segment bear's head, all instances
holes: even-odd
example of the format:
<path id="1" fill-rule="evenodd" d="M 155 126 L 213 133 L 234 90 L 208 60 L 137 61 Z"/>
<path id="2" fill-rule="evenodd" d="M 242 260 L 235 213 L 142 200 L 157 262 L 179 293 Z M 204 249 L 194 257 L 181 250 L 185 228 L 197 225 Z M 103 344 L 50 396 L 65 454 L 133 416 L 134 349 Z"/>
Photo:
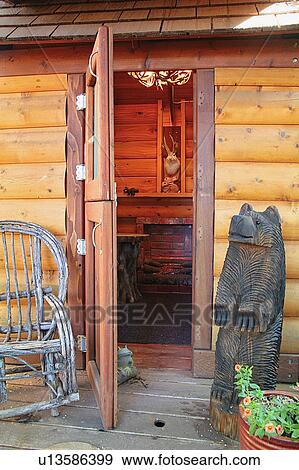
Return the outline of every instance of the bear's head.
<path id="1" fill-rule="evenodd" d="M 256 212 L 250 204 L 247 203 L 242 206 L 238 215 L 234 215 L 231 221 L 228 238 L 230 242 L 235 242 L 253 245 L 257 246 L 272 247 L 281 241 L 281 219 L 278 210 L 275 206 L 269 206 L 264 212 Z"/>

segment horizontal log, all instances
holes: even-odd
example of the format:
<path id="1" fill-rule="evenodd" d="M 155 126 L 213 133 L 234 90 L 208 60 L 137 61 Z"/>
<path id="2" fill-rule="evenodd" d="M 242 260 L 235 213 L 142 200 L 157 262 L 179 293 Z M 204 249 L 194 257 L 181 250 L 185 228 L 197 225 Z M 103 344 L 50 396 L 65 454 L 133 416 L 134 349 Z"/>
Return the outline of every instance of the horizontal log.
<path id="1" fill-rule="evenodd" d="M 7 93 L 25 93 L 29 92 L 50 91 L 60 91 L 67 90 L 67 74 L 52 74 L 50 75 L 26 75 L 14 77 L 0 77 L 0 94 Z"/>
<path id="2" fill-rule="evenodd" d="M 24 200 L 6 200 L 5 203 L 0 204 L 0 220 L 11 220 L 11 219 L 40 224 L 51 232 L 56 235 L 61 235 L 65 234 L 65 217 L 66 203 L 65 199 L 50 199 L 46 200 L 30 199 Z"/>
<path id="3" fill-rule="evenodd" d="M 115 137 L 115 144 L 118 144 L 118 142 L 146 142 L 150 141 L 151 142 L 156 141 L 157 135 L 157 128 L 156 124 L 147 124 L 139 123 L 134 125 L 130 124 L 116 124 L 114 129 Z M 117 109 L 115 113 L 116 116 Z"/>
<path id="4" fill-rule="evenodd" d="M 64 126 L 66 125 L 66 91 L 49 91 L 51 92 L 18 93 L 4 94 L 0 95 L 0 128 L 4 129 L 11 128 L 11 129 L 22 128 Z"/>
<path id="5" fill-rule="evenodd" d="M 42 199 L 63 198 L 65 195 L 65 172 L 66 168 L 65 163 L 40 163 L 36 164 L 12 164 L 0 165 L 1 184 L 0 187 L 0 199 L 33 199 L 37 198 Z"/>
<path id="6" fill-rule="evenodd" d="M 118 217 L 123 217 L 127 218 L 132 217 L 152 217 L 154 215 L 158 217 L 192 217 L 193 210 L 192 199 L 184 199 L 174 198 L 173 200 L 161 198 L 159 199 L 146 201 L 139 199 L 128 198 L 127 200 L 119 199 L 118 203 L 117 212 Z"/>
<path id="7" fill-rule="evenodd" d="M 293 354 L 299 354 L 299 318 L 289 317 L 285 317 L 283 321 L 282 340 L 280 349 L 280 353 Z M 212 331 L 212 350 L 216 350 L 216 343 L 219 327 L 213 324 Z"/>
<path id="8" fill-rule="evenodd" d="M 252 203 L 254 209 L 258 211 L 263 211 L 270 205 L 275 205 L 278 209 L 282 218 L 282 231 L 284 240 L 299 240 L 299 226 L 298 222 L 299 216 L 299 202 L 271 201 L 254 201 L 245 199 L 240 201 L 232 200 L 215 200 L 215 238 L 227 238 L 230 222 L 232 216 L 239 213 L 240 208 L 244 202 Z"/>
<path id="9" fill-rule="evenodd" d="M 216 161 L 253 162 L 285 163 L 290 162 L 299 162 L 299 125 L 294 125 L 290 126 L 284 125 L 257 125 L 253 126 L 237 125 L 216 125 L 215 152 Z"/>
<path id="10" fill-rule="evenodd" d="M 58 271 L 51 270 L 47 270 L 43 269 L 43 287 L 51 287 L 55 295 L 57 294 L 58 278 Z M 1 263 L 0 276 L 0 292 L 3 293 L 6 291 L 6 276 L 4 267 Z M 26 283 L 25 277 L 23 268 L 17 271 L 18 280 L 20 289 L 25 289 Z M 12 277 L 11 284 L 11 288 L 15 285 Z M 2 257 L 3 259 L 3 254 Z"/>
<path id="11" fill-rule="evenodd" d="M 148 124 L 157 125 L 158 113 L 157 109 L 157 104 L 133 104 L 129 105 L 117 105 L 114 107 L 115 125 L 131 123 L 129 124 Z"/>
<path id="12" fill-rule="evenodd" d="M 271 164 L 267 163 L 237 162 L 217 162 L 215 170 L 215 190 L 217 199 L 234 199 L 238 200 L 242 199 L 278 201 L 299 201 L 299 163 L 279 163 Z"/>
<path id="13" fill-rule="evenodd" d="M 1 150 L 0 155 L 0 163 L 20 163 L 63 162 L 66 158 L 65 154 L 66 132 L 66 127 L 49 127 L 45 128 L 18 129 L 0 130 L 0 146 Z"/>
<path id="14" fill-rule="evenodd" d="M 129 176 L 119 177 L 117 175 L 115 179 L 117 187 L 117 193 L 120 195 L 124 195 L 123 191 L 125 187 L 131 188 L 133 187 L 139 190 L 139 193 L 154 193 L 156 190 L 156 177 L 133 177 Z"/>
<path id="15" fill-rule="evenodd" d="M 156 140 L 148 141 L 123 142 L 116 139 L 114 149 L 115 159 L 138 159 L 141 161 L 134 163 L 141 165 L 148 159 L 155 159 L 157 151 L 157 144 Z M 136 128 L 136 135 L 138 131 Z"/>
<path id="16" fill-rule="evenodd" d="M 121 178 L 125 181 L 127 177 L 140 177 L 145 178 L 152 177 L 156 177 L 157 169 L 156 170 L 157 163 L 155 159 L 141 159 L 120 159 L 115 161 L 115 176 Z"/>
<path id="17" fill-rule="evenodd" d="M 216 124 L 299 124 L 299 87 L 286 88 L 280 87 L 251 87 L 217 86 L 215 97 L 216 102 L 215 115 Z"/>
<path id="18" fill-rule="evenodd" d="M 274 67 L 276 68 L 255 68 L 249 67 L 249 68 L 238 67 L 234 68 L 215 68 L 215 85 L 246 86 L 298 86 L 299 80 L 299 69 L 294 67 L 284 68 Z"/>
<path id="19" fill-rule="evenodd" d="M 299 279 L 299 241 L 285 241 L 286 263 L 286 277 L 289 279 Z M 221 272 L 223 265 L 226 253 L 228 246 L 228 242 L 224 240 L 220 240 L 216 239 L 214 246 L 214 275 L 219 276 Z"/>
<path id="20" fill-rule="evenodd" d="M 287 279 L 286 282 L 285 300 L 284 305 L 284 315 L 287 317 L 299 317 L 299 279 Z M 214 297 L 215 299 L 219 277 L 214 277 Z"/>
<path id="21" fill-rule="evenodd" d="M 42 269 L 46 271 L 57 271 L 58 267 L 54 258 L 52 254 L 46 245 L 42 243 L 41 251 L 42 263 Z M 17 235 L 14 237 L 15 241 L 15 249 L 16 263 L 17 269 L 21 271 L 24 267 L 23 262 L 21 246 L 19 237 Z M 30 249 L 28 236 L 24 236 L 24 242 L 27 264 L 29 270 L 31 270 Z M 11 252 L 12 254 L 11 245 L 11 237 L 8 233 L 6 237 L 7 243 L 7 249 L 9 253 L 9 261 L 8 263 L 10 268 L 12 267 Z M 0 242 L 0 269 L 3 270 L 5 269 L 4 253 L 2 239 Z M 62 244 L 65 249 L 66 244 L 66 240 L 65 236 L 57 236 L 58 239 Z M 13 275 L 11 270 L 11 284 L 14 286 Z M 23 291 L 26 287 L 23 283 L 20 287 Z"/>

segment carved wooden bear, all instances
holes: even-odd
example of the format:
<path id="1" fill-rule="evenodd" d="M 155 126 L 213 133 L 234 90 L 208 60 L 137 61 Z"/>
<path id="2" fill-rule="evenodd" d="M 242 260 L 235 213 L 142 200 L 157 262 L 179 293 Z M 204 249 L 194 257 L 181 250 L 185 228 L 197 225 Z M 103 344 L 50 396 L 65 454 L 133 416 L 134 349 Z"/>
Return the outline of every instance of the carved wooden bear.
<path id="1" fill-rule="evenodd" d="M 228 423 L 236 412 L 238 400 L 234 385 L 235 363 L 253 365 L 253 378 L 264 390 L 276 388 L 278 361 L 281 338 L 285 289 L 285 254 L 281 231 L 281 222 L 278 210 L 272 205 L 263 212 L 255 212 L 250 204 L 244 204 L 241 208 L 239 215 L 233 216 L 229 231 L 229 245 L 217 290 L 215 306 L 215 324 L 220 327 L 216 345 L 216 369 L 211 394 L 211 422 L 216 429 L 234 438 L 237 432 L 237 420 L 233 423 Z"/>

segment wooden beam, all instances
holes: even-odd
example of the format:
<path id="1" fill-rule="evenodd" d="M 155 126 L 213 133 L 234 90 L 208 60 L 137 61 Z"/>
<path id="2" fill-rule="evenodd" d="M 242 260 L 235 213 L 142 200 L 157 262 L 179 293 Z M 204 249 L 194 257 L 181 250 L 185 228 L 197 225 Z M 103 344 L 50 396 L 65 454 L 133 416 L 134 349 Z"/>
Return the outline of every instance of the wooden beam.
<path id="1" fill-rule="evenodd" d="M 194 176 L 195 180 L 194 191 L 194 213 L 193 236 L 193 303 L 194 307 L 193 330 L 193 349 L 211 349 L 213 289 L 213 260 L 214 226 L 214 139 L 215 130 L 214 119 L 214 70 L 197 70 L 194 79 L 194 135 L 195 139 L 194 158 Z"/>
<path id="2" fill-rule="evenodd" d="M 85 332 L 84 304 L 85 300 L 84 267 L 84 257 L 77 254 L 76 246 L 77 240 L 85 238 L 84 233 L 84 181 L 76 181 L 76 165 L 83 163 L 84 157 L 84 111 L 76 111 L 76 96 L 84 91 L 85 88 L 84 75 L 70 74 L 68 78 L 67 122 L 67 178 L 66 182 L 67 190 L 67 256 L 69 272 L 68 293 L 68 303 L 74 336 L 81 335 Z M 85 358 L 83 354 L 77 351 L 76 357 L 77 361 L 77 367 L 80 369 L 85 368 Z"/>
<path id="3" fill-rule="evenodd" d="M 230 38 L 157 40 L 120 42 L 114 42 L 114 71 L 147 70 L 164 70 L 174 68 L 196 69 L 200 68 L 233 67 L 299 67 L 293 63 L 293 59 L 299 55 L 296 46 L 296 39 L 291 37 L 270 36 L 266 37 L 249 37 Z M 92 50 L 93 42 L 84 44 L 68 45 L 63 40 L 60 44 L 45 44 L 41 43 L 39 47 L 31 47 L 19 49 L 1 50 L 0 76 L 8 76 L 61 73 L 85 73 L 89 56 Z"/>

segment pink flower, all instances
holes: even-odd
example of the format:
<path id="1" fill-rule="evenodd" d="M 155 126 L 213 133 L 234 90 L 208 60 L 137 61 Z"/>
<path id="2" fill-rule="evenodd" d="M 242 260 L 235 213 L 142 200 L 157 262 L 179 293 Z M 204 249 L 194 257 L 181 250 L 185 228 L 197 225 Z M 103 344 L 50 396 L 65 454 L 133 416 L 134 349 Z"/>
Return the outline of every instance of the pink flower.
<path id="1" fill-rule="evenodd" d="M 244 398 L 243 401 L 244 405 L 246 406 L 250 405 L 251 401 L 252 401 L 250 397 L 249 398 L 248 396 Z"/>
<path id="2" fill-rule="evenodd" d="M 284 430 L 282 426 L 281 425 L 277 425 L 276 427 L 276 431 L 279 436 L 281 436 L 283 434 Z"/>
<path id="3" fill-rule="evenodd" d="M 234 368 L 236 372 L 240 372 L 240 371 L 242 367 L 240 364 L 236 364 Z"/>
<path id="4" fill-rule="evenodd" d="M 269 423 L 265 425 L 265 432 L 270 434 L 273 433 L 274 433 L 275 429 L 275 427 L 273 423 Z"/>

